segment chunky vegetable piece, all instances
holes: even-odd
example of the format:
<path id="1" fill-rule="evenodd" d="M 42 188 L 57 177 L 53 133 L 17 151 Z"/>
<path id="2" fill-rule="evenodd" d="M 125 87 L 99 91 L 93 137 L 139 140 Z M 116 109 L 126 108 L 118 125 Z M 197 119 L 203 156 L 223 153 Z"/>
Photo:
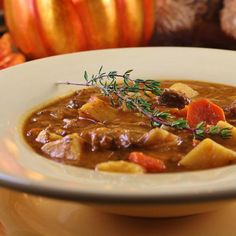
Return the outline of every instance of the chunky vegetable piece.
<path id="1" fill-rule="evenodd" d="M 223 166 L 228 164 L 234 161 L 236 161 L 236 152 L 229 149 L 219 144 L 208 138 L 204 140 L 199 144 L 182 159 L 179 163 L 181 165 L 189 168 L 190 169 L 204 169 Z"/>
<path id="2" fill-rule="evenodd" d="M 166 170 L 166 166 L 165 166 L 164 162 L 159 159 L 154 158 L 150 156 L 146 155 L 141 152 L 134 152 L 130 153 L 128 160 L 134 163 L 138 164 L 147 170 L 147 172 L 151 172 L 154 173 L 158 172 L 162 172 Z"/>
<path id="3" fill-rule="evenodd" d="M 95 169 L 98 171 L 111 172 L 124 173 L 137 174 L 141 174 L 145 172 L 145 169 L 140 166 L 140 165 L 132 163 L 125 161 L 109 161 L 107 162 L 101 163 L 97 165 Z"/>
<path id="4" fill-rule="evenodd" d="M 111 122 L 115 119 L 117 118 L 117 110 L 116 110 L 113 108 L 106 102 L 96 97 L 92 97 L 92 99 L 87 103 L 83 105 L 80 109 L 83 112 L 88 115 L 92 118 L 100 122 Z"/>
<path id="5" fill-rule="evenodd" d="M 231 132 L 231 137 L 227 139 L 221 140 L 222 145 L 223 144 L 226 144 L 234 146 L 236 146 L 236 127 L 235 127 L 228 123 L 224 121 L 220 121 L 217 123 L 217 127 L 218 125 L 219 127 L 224 129 L 225 128 L 229 128 Z"/>
<path id="6" fill-rule="evenodd" d="M 62 136 L 56 134 L 48 131 L 49 130 L 45 129 L 40 132 L 35 140 L 40 143 L 43 143 L 44 144 L 48 142 L 57 140 L 62 138 Z"/>
<path id="7" fill-rule="evenodd" d="M 190 127 L 195 127 L 201 122 L 206 122 L 206 124 L 211 125 L 216 125 L 218 121 L 223 120 L 224 122 L 225 118 L 225 117 L 223 109 L 214 103 L 207 99 L 203 98 L 199 99 L 198 99 L 189 104 L 187 114 L 187 120 Z"/>
<path id="8" fill-rule="evenodd" d="M 68 160 L 76 160 L 76 161 L 80 159 L 82 153 L 84 142 L 79 136 L 78 134 L 70 134 L 72 135 L 68 135 L 61 139 L 47 143 L 42 146 L 42 151 L 46 154 L 54 158 L 58 158 L 60 159 L 64 158 Z"/>
<path id="9" fill-rule="evenodd" d="M 182 109 L 172 108 L 169 110 L 170 114 L 177 117 L 181 117 L 185 119 L 186 119 L 188 110 L 188 106 L 186 106 Z"/>
<path id="10" fill-rule="evenodd" d="M 193 89 L 189 86 L 183 83 L 174 83 L 170 88 L 170 89 L 178 91 L 184 93 L 187 97 L 191 99 L 195 97 L 199 94 L 196 90 Z"/>
<path id="11" fill-rule="evenodd" d="M 179 137 L 161 128 L 157 128 L 150 130 L 150 131 L 142 136 L 140 140 L 141 145 L 149 147 L 161 146 L 166 145 L 178 145 L 179 140 L 180 141 Z"/>

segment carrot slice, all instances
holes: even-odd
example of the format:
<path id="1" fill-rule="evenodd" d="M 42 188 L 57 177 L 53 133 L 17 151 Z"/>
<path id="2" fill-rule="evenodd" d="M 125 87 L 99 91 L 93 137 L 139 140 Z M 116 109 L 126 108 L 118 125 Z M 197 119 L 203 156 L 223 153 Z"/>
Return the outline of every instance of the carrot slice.
<path id="1" fill-rule="evenodd" d="M 188 106 L 186 106 L 182 109 L 172 108 L 169 110 L 169 113 L 175 116 L 180 117 L 186 118 L 188 109 Z"/>
<path id="2" fill-rule="evenodd" d="M 196 127 L 196 125 L 203 121 L 207 123 L 205 124 L 212 125 L 216 125 L 218 121 L 222 120 L 225 121 L 225 115 L 223 109 L 214 103 L 208 100 L 209 99 L 200 98 L 202 99 L 198 99 L 189 104 L 187 114 L 187 120 L 190 127 Z"/>
<path id="3" fill-rule="evenodd" d="M 154 158 L 150 156 L 146 155 L 141 152 L 131 152 L 128 158 L 129 161 L 134 163 L 138 164 L 146 169 L 147 172 L 151 172 L 153 173 L 158 172 L 162 172 L 166 170 L 166 166 L 165 166 L 164 162 L 159 159 Z"/>

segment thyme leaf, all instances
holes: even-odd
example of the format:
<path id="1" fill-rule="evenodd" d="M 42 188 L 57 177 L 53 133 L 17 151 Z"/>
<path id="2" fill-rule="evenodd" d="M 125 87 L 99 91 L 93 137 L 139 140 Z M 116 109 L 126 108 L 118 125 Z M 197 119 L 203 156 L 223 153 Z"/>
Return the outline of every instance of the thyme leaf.
<path id="1" fill-rule="evenodd" d="M 207 136 L 210 135 L 212 136 L 217 135 L 224 139 L 227 139 L 232 137 L 232 135 L 231 128 L 221 128 L 220 126 L 216 125 L 207 127 L 206 122 L 203 121 L 198 124 L 197 124 L 195 129 L 194 131 L 194 135 L 196 139 L 203 139 Z"/>
<path id="2" fill-rule="evenodd" d="M 189 129 L 189 127 L 187 121 L 188 120 L 182 119 L 178 119 L 180 120 L 176 120 L 171 123 L 171 126 L 178 129 Z"/>

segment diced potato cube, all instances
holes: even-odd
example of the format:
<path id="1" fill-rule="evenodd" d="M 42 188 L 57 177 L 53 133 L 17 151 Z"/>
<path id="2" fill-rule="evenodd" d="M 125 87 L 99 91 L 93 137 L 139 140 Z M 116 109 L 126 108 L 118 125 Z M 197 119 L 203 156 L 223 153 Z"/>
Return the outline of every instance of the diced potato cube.
<path id="1" fill-rule="evenodd" d="M 41 149 L 44 153 L 48 154 L 49 156 L 53 158 L 57 158 L 61 159 L 63 158 L 69 160 L 79 160 L 83 150 L 84 141 L 80 137 L 77 133 L 68 135 L 61 139 L 51 142 L 44 144 Z"/>
<path id="2" fill-rule="evenodd" d="M 100 122 L 111 122 L 115 119 L 117 118 L 117 114 L 118 114 L 117 110 L 111 107 L 109 104 L 102 100 L 96 97 L 95 96 L 92 100 L 85 104 L 80 108 L 81 111 L 88 115 L 92 118 Z"/>
<path id="3" fill-rule="evenodd" d="M 217 123 L 217 127 L 218 126 L 222 128 L 230 128 L 231 129 L 232 128 L 236 130 L 236 128 L 227 122 L 225 121 L 220 121 Z"/>
<path id="4" fill-rule="evenodd" d="M 122 173 L 139 174 L 143 173 L 145 172 L 144 168 L 137 164 L 128 162 L 126 161 L 107 161 L 109 162 L 104 162 L 97 165 L 96 168 L 97 171 L 111 172 Z"/>
<path id="5" fill-rule="evenodd" d="M 189 98 L 193 98 L 196 97 L 199 93 L 195 90 L 193 89 L 189 86 L 183 83 L 176 83 L 174 84 L 169 88 L 183 93 Z"/>
<path id="6" fill-rule="evenodd" d="M 233 151 L 219 144 L 208 138 L 206 139 L 205 139 L 186 155 L 179 163 L 181 165 L 187 167 L 191 169 L 203 169 L 217 167 L 224 166 L 231 163 L 232 161 L 236 161 L 236 152 Z"/>
<path id="7" fill-rule="evenodd" d="M 168 131 L 157 127 L 151 130 L 147 133 L 140 139 L 140 143 L 145 146 L 154 146 L 171 145 L 176 145 L 179 143 L 180 139 L 179 137 L 169 132 Z"/>
<path id="8" fill-rule="evenodd" d="M 217 127 L 218 126 L 221 128 L 230 128 L 230 130 L 232 135 L 233 136 L 227 139 L 222 139 L 221 142 L 223 144 L 235 145 L 236 147 L 236 127 L 235 127 L 228 123 L 224 121 L 220 121 L 217 123 Z"/>

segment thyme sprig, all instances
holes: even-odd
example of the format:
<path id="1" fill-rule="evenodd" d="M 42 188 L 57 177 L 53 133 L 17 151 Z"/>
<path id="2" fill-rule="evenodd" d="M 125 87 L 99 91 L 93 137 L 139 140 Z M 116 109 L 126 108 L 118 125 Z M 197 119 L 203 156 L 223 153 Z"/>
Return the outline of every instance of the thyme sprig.
<path id="1" fill-rule="evenodd" d="M 103 67 L 100 67 L 98 73 L 90 76 L 85 70 L 84 75 L 85 83 L 58 82 L 58 84 L 74 85 L 81 86 L 88 86 L 97 87 L 101 92 L 105 96 L 109 97 L 111 105 L 114 106 L 117 104 L 120 106 L 125 104 L 128 109 L 133 111 L 137 111 L 150 119 L 151 125 L 154 127 L 161 127 L 162 125 L 170 127 L 181 130 L 186 130 L 192 133 L 195 139 L 203 139 L 207 136 L 212 135 L 217 135 L 224 139 L 232 137 L 232 133 L 230 128 L 222 128 L 218 126 L 207 126 L 205 122 L 201 122 L 194 128 L 189 127 L 187 120 L 183 119 L 174 120 L 170 113 L 167 111 L 160 111 L 153 107 L 151 103 L 148 99 L 152 94 L 156 96 L 160 96 L 164 90 L 160 88 L 160 82 L 155 80 L 133 79 L 130 78 L 130 75 L 133 70 L 127 70 L 124 74 L 119 74 L 117 71 L 103 72 Z M 144 96 L 140 96 L 142 92 Z"/>
<path id="2" fill-rule="evenodd" d="M 196 139 L 203 139 L 208 135 L 217 135 L 224 139 L 227 139 L 232 137 L 232 133 L 230 128 L 222 128 L 216 125 L 214 126 L 207 126 L 206 122 L 202 121 L 196 127 L 194 131 L 194 135 Z"/>

